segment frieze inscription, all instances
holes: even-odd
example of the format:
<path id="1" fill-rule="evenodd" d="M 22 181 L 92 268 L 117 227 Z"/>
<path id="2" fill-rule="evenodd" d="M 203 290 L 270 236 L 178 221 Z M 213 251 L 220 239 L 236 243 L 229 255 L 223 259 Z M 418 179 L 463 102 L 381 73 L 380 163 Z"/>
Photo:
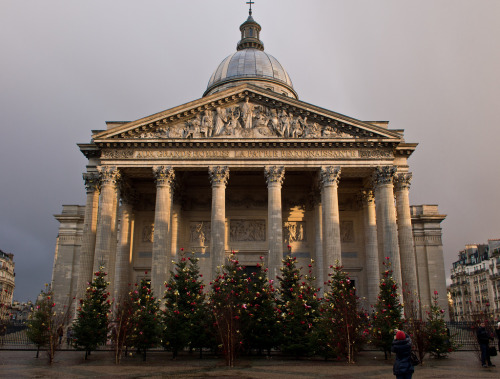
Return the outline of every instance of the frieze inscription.
<path id="1" fill-rule="evenodd" d="M 159 150 L 147 149 L 126 149 L 122 150 L 104 149 L 102 155 L 102 159 L 190 159 L 194 160 L 201 159 L 264 159 L 262 160 L 273 159 L 293 158 L 300 159 L 323 159 L 327 158 L 338 159 L 351 159 L 356 158 L 369 159 L 394 158 L 392 150 L 386 149 L 338 149 L 334 148 L 326 149 L 230 149 L 201 149 L 163 149 Z"/>

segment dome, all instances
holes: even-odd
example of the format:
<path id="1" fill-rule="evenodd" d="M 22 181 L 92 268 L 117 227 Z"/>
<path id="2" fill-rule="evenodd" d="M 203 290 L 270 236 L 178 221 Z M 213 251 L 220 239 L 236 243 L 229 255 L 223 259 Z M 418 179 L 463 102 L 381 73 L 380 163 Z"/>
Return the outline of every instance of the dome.
<path id="1" fill-rule="evenodd" d="M 264 52 L 264 46 L 262 42 L 259 38 L 261 27 L 250 15 L 246 22 L 240 26 L 242 37 L 237 46 L 237 51 L 226 58 L 222 61 L 212 75 L 210 79 L 206 90 L 204 96 L 212 94 L 228 88 L 242 84 L 242 82 L 250 83 L 281 94 L 287 96 L 298 98 L 289 75 L 277 59 L 271 55 Z"/>

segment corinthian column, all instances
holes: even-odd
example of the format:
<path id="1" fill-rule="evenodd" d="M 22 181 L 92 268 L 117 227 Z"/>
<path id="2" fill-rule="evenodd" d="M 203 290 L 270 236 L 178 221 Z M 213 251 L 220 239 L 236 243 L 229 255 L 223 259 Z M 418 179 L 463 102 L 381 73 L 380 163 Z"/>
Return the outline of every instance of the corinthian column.
<path id="1" fill-rule="evenodd" d="M 121 191 L 122 204 L 120 208 L 120 229 L 116 262 L 115 269 L 115 274 L 116 278 L 114 290 L 114 298 L 118 301 L 124 298 L 128 291 L 128 286 L 130 270 L 130 259 L 131 237 L 133 230 L 133 195 L 130 188 L 128 188 Z"/>
<path id="2" fill-rule="evenodd" d="M 393 278 L 398 286 L 398 290 L 401 295 L 402 289 L 401 270 L 396 216 L 396 212 L 394 202 L 394 198 L 393 177 L 396 171 L 395 166 L 384 166 L 376 168 L 374 176 L 374 183 L 377 188 L 375 192 L 375 197 L 377 212 L 377 223 L 377 227 L 380 225 L 383 231 L 382 237 L 383 241 L 384 256 L 389 258 L 391 262 L 393 274 Z"/>
<path id="3" fill-rule="evenodd" d="M 168 166 L 153 166 L 153 173 L 156 179 L 156 199 L 154 225 L 151 277 L 151 287 L 156 298 L 161 299 L 163 295 L 164 284 L 167 280 L 171 267 L 170 237 L 171 219 L 171 205 L 172 201 L 171 190 L 171 186 L 175 176 L 172 167 Z"/>
<path id="4" fill-rule="evenodd" d="M 225 253 L 225 247 L 226 243 L 225 238 L 226 234 L 225 227 L 225 191 L 229 175 L 229 170 L 227 166 L 211 166 L 209 169 L 209 174 L 212 186 L 212 198 L 211 221 L 211 229 L 210 252 L 212 260 L 212 276 L 215 277 L 217 271 L 217 267 L 224 265 Z"/>
<path id="5" fill-rule="evenodd" d="M 269 256 L 268 260 L 269 270 L 269 279 L 275 280 L 279 273 L 283 257 L 283 236 L 282 213 L 281 188 L 284 178 L 285 168 L 282 166 L 267 166 L 265 169 L 265 173 L 268 189 L 268 240 Z"/>
<path id="6" fill-rule="evenodd" d="M 377 235 L 376 213 L 375 206 L 374 195 L 372 190 L 363 190 L 361 194 L 364 217 L 365 241 L 365 268 L 367 277 L 368 299 L 368 303 L 371 305 L 376 305 L 379 287 L 379 279 L 380 275 L 379 266 L 379 261 Z"/>
<path id="7" fill-rule="evenodd" d="M 116 166 L 98 166 L 98 170 L 100 174 L 101 184 L 100 207 L 100 211 L 97 229 L 96 240 L 96 246 L 94 260 L 94 269 L 96 272 L 101 264 L 108 271 L 107 280 L 111 283 L 108 287 L 109 292 L 113 294 L 114 283 L 115 279 L 114 274 L 115 268 L 116 238 L 117 192 L 117 182 L 120 178 L 120 174 Z"/>
<path id="8" fill-rule="evenodd" d="M 330 266 L 334 266 L 337 260 L 341 264 L 341 248 L 340 227 L 338 197 L 338 185 L 340 178 L 341 168 L 332 166 L 323 166 L 320 171 L 322 188 L 322 207 L 323 229 L 323 277 L 326 282 L 330 271 Z"/>
<path id="9" fill-rule="evenodd" d="M 405 290 L 409 291 L 413 294 L 418 292 L 418 286 L 416 270 L 416 261 L 415 257 L 413 233 L 412 229 L 410 208 L 409 195 L 409 188 L 412 177 L 412 173 L 399 173 L 395 175 L 395 190 L 396 200 L 397 218 L 398 232 L 401 262 L 402 281 L 405 285 Z"/>
<path id="10" fill-rule="evenodd" d="M 98 172 L 94 173 L 84 173 L 83 177 L 85 184 L 87 196 L 86 201 L 84 221 L 79 267 L 77 291 L 76 297 L 77 301 L 84 296 L 88 283 L 92 281 L 93 266 L 94 260 L 94 255 L 96 244 L 97 218 L 98 212 L 99 194 L 100 182 Z"/>

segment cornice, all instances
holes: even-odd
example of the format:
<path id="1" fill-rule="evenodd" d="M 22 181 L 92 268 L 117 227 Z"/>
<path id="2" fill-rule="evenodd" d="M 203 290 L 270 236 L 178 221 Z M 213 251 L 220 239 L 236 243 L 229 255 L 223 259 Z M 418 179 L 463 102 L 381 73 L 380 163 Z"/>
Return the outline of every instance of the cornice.
<path id="1" fill-rule="evenodd" d="M 337 139 L 333 141 L 313 139 L 307 140 L 295 140 L 271 139 L 260 140 L 252 139 L 227 140 L 201 139 L 194 140 L 190 139 L 183 139 L 167 140 L 163 139 L 151 140 L 143 140 L 132 139 L 128 140 L 110 140 L 96 141 L 93 145 L 98 149 L 100 157 L 100 149 L 107 148 L 112 148 L 149 147 L 153 148 L 164 147 L 215 147 L 219 148 L 230 147 L 258 148 L 263 147 L 289 148 L 298 147 L 339 148 L 387 148 L 396 149 L 400 141 L 388 140 L 357 140 L 354 142 L 350 139 L 341 140 Z"/>

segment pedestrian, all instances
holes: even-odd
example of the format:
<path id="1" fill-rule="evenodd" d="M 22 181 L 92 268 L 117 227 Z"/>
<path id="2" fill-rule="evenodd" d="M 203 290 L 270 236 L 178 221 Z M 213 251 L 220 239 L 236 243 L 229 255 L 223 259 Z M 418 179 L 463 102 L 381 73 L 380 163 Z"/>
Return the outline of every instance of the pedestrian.
<path id="1" fill-rule="evenodd" d="M 71 345 L 72 339 L 72 330 L 71 326 L 69 327 L 68 327 L 66 335 L 67 340 L 67 344 L 68 346 Z"/>
<path id="2" fill-rule="evenodd" d="M 59 339 L 58 344 L 61 345 L 63 336 L 64 334 L 64 330 L 63 325 L 60 325 L 57 330 L 57 332 Z"/>
<path id="3" fill-rule="evenodd" d="M 498 351 L 500 354 L 500 320 L 497 324 L 496 329 L 496 333 L 498 341 Z"/>
<path id="4" fill-rule="evenodd" d="M 411 361 L 412 342 L 409 336 L 402 331 L 396 329 L 394 340 L 392 343 L 392 350 L 396 355 L 396 357 L 393 368 L 393 373 L 396 377 L 396 379 L 411 379 L 414 371 L 414 367 Z"/>
<path id="5" fill-rule="evenodd" d="M 481 363 L 483 368 L 494 367 L 496 366 L 491 363 L 490 357 L 489 350 L 489 341 L 494 339 L 488 332 L 485 327 L 485 322 L 481 322 L 479 327 L 476 332 L 477 340 L 479 344 L 481 353 Z"/>

